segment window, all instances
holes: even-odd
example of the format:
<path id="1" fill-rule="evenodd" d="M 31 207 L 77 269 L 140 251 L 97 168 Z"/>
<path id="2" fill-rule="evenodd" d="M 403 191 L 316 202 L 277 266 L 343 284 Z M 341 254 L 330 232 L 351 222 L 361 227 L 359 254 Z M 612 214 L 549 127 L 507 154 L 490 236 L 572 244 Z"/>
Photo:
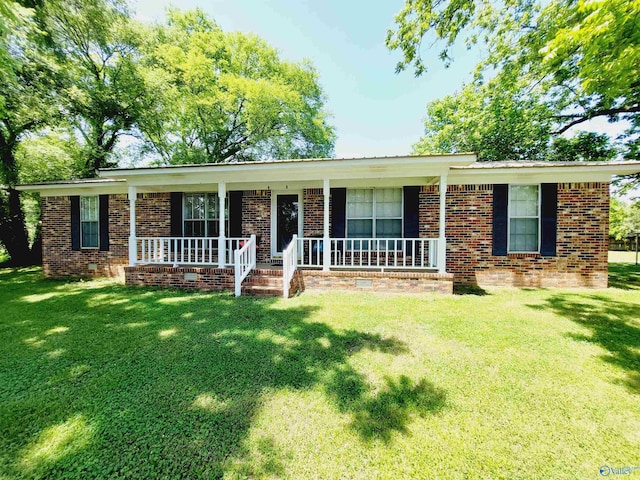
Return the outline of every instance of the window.
<path id="1" fill-rule="evenodd" d="M 402 189 L 396 188 L 386 189 L 347 189 L 347 238 L 402 238 L 403 231 L 402 227 L 403 223 L 402 213 L 403 209 L 403 200 Z"/>
<path id="2" fill-rule="evenodd" d="M 82 248 L 99 248 L 99 203 L 98 196 L 88 196 L 86 197 L 80 197 L 80 205 L 81 245 Z"/>
<path id="3" fill-rule="evenodd" d="M 539 185 L 509 185 L 508 208 L 508 226 L 509 232 L 508 237 L 509 241 L 508 252 L 521 252 L 525 253 L 534 252 L 539 252 L 540 248 L 539 241 L 540 237 L 539 233 L 540 229 L 540 190 Z"/>
<path id="4" fill-rule="evenodd" d="M 184 223 L 183 228 L 184 236 L 189 237 L 219 237 L 219 200 L 217 194 L 201 193 L 195 194 L 184 194 Z M 226 229 L 228 232 L 228 198 L 225 204 Z"/>

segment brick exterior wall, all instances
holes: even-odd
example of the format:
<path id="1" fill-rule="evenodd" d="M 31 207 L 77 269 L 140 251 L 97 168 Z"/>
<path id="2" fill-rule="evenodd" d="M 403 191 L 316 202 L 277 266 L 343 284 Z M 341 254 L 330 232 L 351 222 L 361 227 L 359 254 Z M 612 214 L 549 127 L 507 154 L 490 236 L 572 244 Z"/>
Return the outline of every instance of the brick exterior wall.
<path id="1" fill-rule="evenodd" d="M 97 249 L 83 249 L 79 251 L 72 250 L 71 239 L 71 201 L 69 196 L 43 197 L 41 205 L 42 212 L 43 270 L 46 276 L 122 276 L 124 272 L 123 268 L 128 262 L 128 251 L 129 209 L 127 195 L 111 195 L 109 199 L 109 240 L 110 244 L 109 251 L 101 251 Z"/>
<path id="2" fill-rule="evenodd" d="M 99 276 L 122 277 L 124 273 L 124 268 L 128 263 L 129 209 L 129 201 L 126 194 L 109 196 L 109 251 L 101 251 L 97 249 L 83 249 L 75 252 L 71 246 L 71 202 L 69 196 L 42 197 L 42 205 L 43 270 L 46 276 Z M 138 236 L 170 236 L 170 193 L 146 193 L 138 195 L 136 202 L 136 232 Z"/>
<path id="3" fill-rule="evenodd" d="M 447 194 L 447 273 L 453 273 L 456 284 L 501 285 L 544 287 L 607 287 L 607 268 L 609 193 L 609 183 L 563 183 L 558 185 L 557 233 L 557 256 L 521 255 L 492 256 L 492 219 L 493 185 L 450 185 Z M 122 276 L 128 261 L 129 202 L 126 195 L 111 195 L 109 200 L 110 248 L 107 252 L 94 249 L 72 251 L 71 245 L 70 197 L 42 197 L 43 268 L 46 276 L 89 275 Z M 243 195 L 243 236 L 254 234 L 261 237 L 257 257 L 258 263 L 269 263 L 271 259 L 270 245 L 271 231 L 271 191 L 245 191 Z M 150 193 L 137 195 L 137 236 L 170 236 L 170 193 Z M 420 236 L 424 238 L 438 238 L 439 208 L 438 185 L 422 187 L 419 200 Z M 321 189 L 305 189 L 303 197 L 304 236 L 321 236 L 323 229 L 323 198 Z M 412 277 L 407 280 L 388 273 L 370 276 L 371 272 L 364 272 L 373 282 L 372 289 L 394 289 L 389 278 L 405 292 L 421 288 L 441 291 L 441 281 L 432 282 L 432 277 Z M 362 272 L 316 272 L 304 276 L 306 288 L 352 288 Z M 168 271 L 159 270 L 153 283 L 164 282 L 171 286 L 182 286 L 183 280 L 169 276 L 164 280 L 160 277 Z M 183 288 L 196 288 L 190 280 Z M 417 278 L 426 285 L 416 287 Z M 142 275 L 137 270 L 131 270 L 131 274 Z"/>
<path id="4" fill-rule="evenodd" d="M 139 237 L 162 237 L 171 235 L 171 208 L 170 193 L 145 193 L 137 195 L 136 204 L 136 235 Z M 127 204 L 127 216 L 128 214 L 128 202 Z M 128 233 L 128 222 L 126 228 Z"/>
<path id="5" fill-rule="evenodd" d="M 244 191 L 242 201 L 242 233 L 243 237 L 248 237 L 254 233 L 258 238 L 257 263 L 267 263 L 271 261 L 271 192 L 268 190 L 259 190 L 257 191 Z"/>
<path id="6" fill-rule="evenodd" d="M 605 288 L 607 284 L 608 219 L 609 209 L 609 183 L 560 183 L 558 188 L 557 233 L 557 255 L 553 257 L 542 257 L 536 254 L 515 254 L 504 256 L 492 256 L 493 185 L 450 185 L 447 192 L 447 271 L 454 274 L 456 284 L 544 287 L 584 287 Z M 437 237 L 438 211 L 438 186 L 429 186 L 422 189 L 420 203 L 421 237 Z"/>
<path id="7" fill-rule="evenodd" d="M 305 189 L 303 195 L 303 237 L 322 237 L 324 230 L 324 197 L 322 189 Z"/>

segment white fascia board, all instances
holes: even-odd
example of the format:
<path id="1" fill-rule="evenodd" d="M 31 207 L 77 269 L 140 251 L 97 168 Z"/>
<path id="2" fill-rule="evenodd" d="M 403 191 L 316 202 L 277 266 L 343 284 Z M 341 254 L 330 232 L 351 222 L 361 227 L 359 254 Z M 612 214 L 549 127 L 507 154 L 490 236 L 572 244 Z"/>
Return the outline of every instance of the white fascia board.
<path id="1" fill-rule="evenodd" d="M 610 182 L 613 175 L 627 175 L 640 172 L 640 162 L 630 162 L 626 163 L 592 165 L 584 164 L 578 164 L 570 166 L 559 166 L 555 165 L 528 167 L 470 168 L 452 168 L 448 177 L 449 184 L 512 184 L 543 183 L 598 182 Z"/>
<path id="2" fill-rule="evenodd" d="M 38 192 L 42 197 L 61 196 L 84 195 L 117 194 L 127 194 L 127 185 L 125 181 L 119 180 L 101 180 L 99 181 L 81 181 L 70 183 L 55 183 L 18 185 L 16 189 L 20 191 L 33 192 Z"/>

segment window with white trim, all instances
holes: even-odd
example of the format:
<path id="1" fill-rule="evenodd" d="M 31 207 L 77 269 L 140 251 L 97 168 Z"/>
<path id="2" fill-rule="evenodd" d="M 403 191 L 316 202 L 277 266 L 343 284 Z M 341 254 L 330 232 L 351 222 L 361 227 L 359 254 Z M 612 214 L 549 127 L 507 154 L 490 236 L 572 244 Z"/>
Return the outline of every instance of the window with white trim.
<path id="1" fill-rule="evenodd" d="M 183 233 L 185 237 L 219 237 L 219 201 L 217 193 L 185 193 L 183 207 Z M 225 229 L 228 233 L 228 198 L 225 203 L 225 214 L 226 224 Z"/>
<path id="2" fill-rule="evenodd" d="M 347 223 L 346 234 L 347 238 L 403 238 L 403 201 L 402 188 L 386 188 L 384 189 L 347 189 L 346 210 Z"/>
<path id="3" fill-rule="evenodd" d="M 80 215 L 81 237 L 81 248 L 99 248 L 99 196 L 80 196 Z"/>
<path id="4" fill-rule="evenodd" d="M 509 185 L 508 208 L 508 251 L 511 253 L 535 253 L 540 251 L 540 185 Z"/>

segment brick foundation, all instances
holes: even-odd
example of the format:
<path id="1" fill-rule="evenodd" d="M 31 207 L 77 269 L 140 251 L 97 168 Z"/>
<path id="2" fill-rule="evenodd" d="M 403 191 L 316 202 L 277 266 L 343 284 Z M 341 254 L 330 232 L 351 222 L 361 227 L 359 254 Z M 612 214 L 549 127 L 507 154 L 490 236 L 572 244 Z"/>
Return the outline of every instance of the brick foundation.
<path id="1" fill-rule="evenodd" d="M 369 291 L 408 293 L 418 293 L 435 292 L 449 294 L 453 293 L 453 275 L 422 272 L 387 272 L 365 271 L 335 271 L 303 270 L 301 275 L 305 290 L 336 290 Z"/>
<path id="2" fill-rule="evenodd" d="M 153 286 L 169 288 L 192 289 L 208 291 L 221 291 L 228 290 L 233 291 L 235 285 L 234 268 L 194 267 L 181 267 L 175 268 L 167 266 L 126 266 L 125 271 L 126 285 L 134 286 Z"/>

